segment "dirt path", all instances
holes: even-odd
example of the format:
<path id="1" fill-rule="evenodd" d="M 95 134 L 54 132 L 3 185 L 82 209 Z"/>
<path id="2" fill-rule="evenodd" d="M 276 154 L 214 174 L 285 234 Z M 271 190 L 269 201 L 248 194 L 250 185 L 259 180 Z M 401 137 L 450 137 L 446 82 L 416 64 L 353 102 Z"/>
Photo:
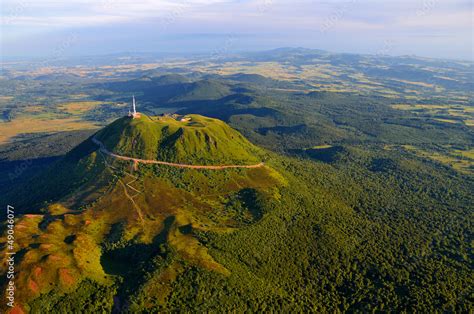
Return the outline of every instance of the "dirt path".
<path id="1" fill-rule="evenodd" d="M 131 161 L 136 165 L 140 163 L 145 164 L 155 164 L 164 165 L 181 168 L 199 169 L 216 170 L 228 169 L 237 168 L 244 168 L 249 169 L 263 167 L 264 163 L 262 162 L 258 164 L 252 165 L 218 165 L 214 166 L 198 165 L 191 165 L 161 161 L 151 160 L 147 160 L 129 157 L 118 155 L 111 152 L 107 150 L 103 143 L 94 137 L 93 136 L 92 140 L 95 144 L 99 146 L 101 152 L 112 157 L 122 160 Z"/>
<path id="2" fill-rule="evenodd" d="M 125 196 L 130 200 L 134 207 L 142 224 L 144 223 L 143 215 L 141 209 L 137 204 L 134 199 L 134 197 L 141 193 L 141 192 L 132 187 L 130 184 L 136 181 L 137 177 L 127 173 L 127 174 L 131 176 L 135 179 L 127 183 L 123 181 L 120 177 L 115 174 L 115 168 L 108 163 L 105 156 L 104 155 L 105 153 L 101 151 L 101 154 L 104 160 L 107 169 L 110 171 L 111 175 L 112 175 L 118 179 L 118 181 L 122 186 L 123 187 Z M 132 196 L 128 193 L 127 188 L 128 187 L 137 192 L 137 194 Z"/>

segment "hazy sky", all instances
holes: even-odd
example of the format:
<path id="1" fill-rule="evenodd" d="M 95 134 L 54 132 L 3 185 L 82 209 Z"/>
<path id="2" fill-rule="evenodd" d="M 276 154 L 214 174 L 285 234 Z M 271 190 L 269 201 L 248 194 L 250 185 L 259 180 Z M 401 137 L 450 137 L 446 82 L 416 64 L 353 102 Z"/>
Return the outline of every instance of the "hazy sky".
<path id="1" fill-rule="evenodd" d="M 314 48 L 336 51 L 394 55 L 413 54 L 424 56 L 468 59 L 473 60 L 473 5 L 471 0 L 346 0 L 322 1 L 300 0 L 185 0 L 181 1 L 159 0 L 1 0 L 1 56 L 52 56 L 87 55 L 126 52 L 217 52 L 222 53 L 249 50 L 258 50 L 288 46 Z"/>

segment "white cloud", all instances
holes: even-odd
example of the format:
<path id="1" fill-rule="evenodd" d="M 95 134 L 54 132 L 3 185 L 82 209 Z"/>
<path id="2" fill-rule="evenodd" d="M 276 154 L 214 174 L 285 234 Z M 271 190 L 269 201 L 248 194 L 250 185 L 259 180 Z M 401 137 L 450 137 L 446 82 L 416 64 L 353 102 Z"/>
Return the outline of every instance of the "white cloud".
<path id="1" fill-rule="evenodd" d="M 162 18 L 176 20 L 184 17 L 191 21 L 209 19 L 206 23 L 213 23 L 217 26 L 224 26 L 226 21 L 230 23 L 240 22 L 244 26 L 265 24 L 269 27 L 288 27 L 292 29 L 318 27 L 333 16 L 338 17 L 333 29 L 344 29 L 354 27 L 358 29 L 376 29 L 388 24 L 392 26 L 433 26 L 456 27 L 461 21 L 465 26 L 470 14 L 472 20 L 472 7 L 466 10 L 466 0 L 403 0 L 399 1 L 345 0 L 322 1 L 314 0 L 185 0 L 178 1 L 165 0 L 1 0 L 1 8 L 2 24 L 48 27 L 92 26 L 130 21 L 140 22 L 152 18 L 157 19 Z"/>
<path id="2" fill-rule="evenodd" d="M 425 28 L 436 28 L 440 27 L 447 28 L 462 28 L 467 30 L 472 29 L 473 25 L 473 17 L 472 12 L 466 12 L 446 13 L 437 12 L 430 14 L 420 14 L 406 18 L 400 18 L 397 24 L 402 27 Z"/>
<path id="3" fill-rule="evenodd" d="M 373 45 L 374 41 L 382 42 L 388 38 L 396 38 L 400 42 L 416 33 L 417 40 L 425 45 L 427 51 L 437 50 L 442 45 L 434 41 L 433 37 L 447 34 L 454 40 L 466 45 L 472 44 L 472 0 L 254 0 L 53 0 L 0 0 L 1 34 L 3 41 L 7 38 L 11 46 L 25 44 L 33 39 L 42 38 L 41 44 L 47 46 L 49 38 L 55 34 L 69 32 L 69 28 L 80 32 L 85 43 L 89 38 L 99 38 L 104 41 L 112 37 L 127 40 L 142 35 L 142 42 L 157 42 L 163 36 L 170 38 L 177 34 L 250 34 L 262 42 L 271 41 L 268 34 L 274 34 L 274 38 L 278 39 L 282 46 L 298 42 L 300 37 L 308 42 L 329 43 L 333 42 L 335 46 L 351 42 L 351 47 Z M 413 46 L 408 42 L 407 47 Z"/>
<path id="4" fill-rule="evenodd" d="M 97 25 L 113 23 L 124 22 L 130 20 L 126 17 L 122 16 L 115 16 L 92 15 L 88 16 L 63 16 L 43 17 L 21 16 L 16 17 L 12 18 L 6 18 L 2 20 L 3 25 L 11 26 L 50 27 L 80 27 L 88 25 Z"/>
<path id="5" fill-rule="evenodd" d="M 49 27 L 60 26 L 68 27 L 73 26 L 93 26 L 108 23 L 121 22 L 136 19 L 154 17 L 161 17 L 169 15 L 181 15 L 185 11 L 200 7 L 230 2 L 226 0 L 185 0 L 179 1 L 157 0 L 143 0 L 139 1 L 125 0 L 70 0 L 66 1 L 54 0 L 2 0 L 2 5 L 0 14 L 2 18 L 1 23 L 4 25 L 16 25 L 36 27 L 51 26 Z"/>

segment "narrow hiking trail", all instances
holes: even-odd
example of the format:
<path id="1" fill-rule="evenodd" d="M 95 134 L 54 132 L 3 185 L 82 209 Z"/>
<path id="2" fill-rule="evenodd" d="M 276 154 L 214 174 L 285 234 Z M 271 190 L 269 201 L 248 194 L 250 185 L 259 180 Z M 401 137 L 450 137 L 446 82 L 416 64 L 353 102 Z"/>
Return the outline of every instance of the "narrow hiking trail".
<path id="1" fill-rule="evenodd" d="M 200 169 L 215 170 L 219 170 L 237 168 L 243 168 L 248 169 L 259 168 L 264 166 L 263 162 L 253 165 L 217 165 L 213 166 L 201 165 L 192 165 L 176 163 L 167 162 L 163 161 L 149 160 L 135 158 L 118 155 L 107 150 L 107 149 L 103 143 L 94 137 L 93 136 L 92 140 L 95 144 L 99 146 L 100 151 L 105 154 L 114 158 L 127 161 L 133 161 L 135 169 L 139 163 L 146 164 L 156 164 L 169 166 L 181 168 Z"/>
<path id="2" fill-rule="evenodd" d="M 115 174 L 116 169 L 106 161 L 105 155 L 121 160 L 129 161 L 133 162 L 132 168 L 132 172 L 138 170 L 138 166 L 140 163 L 145 164 L 156 164 L 182 168 L 196 169 L 219 170 L 237 168 L 242 168 L 246 169 L 259 168 L 264 166 L 263 162 L 253 165 L 217 165 L 213 166 L 199 165 L 191 165 L 161 161 L 141 159 L 123 156 L 110 152 L 101 141 L 94 137 L 91 139 L 95 144 L 99 146 L 99 151 L 101 154 L 107 167 L 113 176 L 117 177 L 119 182 L 123 187 L 125 196 L 130 200 L 138 215 L 138 217 L 142 223 L 144 222 L 142 210 L 134 200 L 135 197 L 142 193 L 142 192 L 133 187 L 131 184 L 137 181 L 137 177 L 127 172 L 125 173 L 133 179 L 131 182 L 124 182 L 120 177 Z M 131 196 L 127 189 L 127 187 L 136 193 Z"/>
<path id="3" fill-rule="evenodd" d="M 143 214 L 141 209 L 135 201 L 134 198 L 140 194 L 142 193 L 142 192 L 132 187 L 131 184 L 135 182 L 139 178 L 127 172 L 125 174 L 133 178 L 133 180 L 129 182 L 128 183 L 123 181 L 115 172 L 117 169 L 108 163 L 104 154 L 104 152 L 100 151 L 102 157 L 103 157 L 106 167 L 110 172 L 113 176 L 117 178 L 119 183 L 121 184 L 124 190 L 124 195 L 130 200 L 134 207 L 142 224 L 144 223 Z M 136 192 L 136 194 L 132 196 L 128 193 L 127 188 L 127 187 L 131 189 Z"/>

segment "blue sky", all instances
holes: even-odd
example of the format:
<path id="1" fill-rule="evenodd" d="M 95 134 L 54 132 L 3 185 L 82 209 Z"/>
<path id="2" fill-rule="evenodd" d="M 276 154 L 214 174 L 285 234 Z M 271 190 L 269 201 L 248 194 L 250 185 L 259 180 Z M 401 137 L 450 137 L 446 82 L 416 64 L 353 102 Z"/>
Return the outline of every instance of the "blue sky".
<path id="1" fill-rule="evenodd" d="M 342 0 L 324 1 L 296 0 L 290 1 L 272 0 L 82 0 L 1 0 L 1 56 L 53 56 L 88 55 L 127 52 L 227 52 L 268 49 L 288 46 L 313 48 L 345 52 L 397 55 L 414 54 L 422 56 L 473 60 L 473 6 L 471 0 L 403 0 L 397 1 L 375 0 Z"/>

